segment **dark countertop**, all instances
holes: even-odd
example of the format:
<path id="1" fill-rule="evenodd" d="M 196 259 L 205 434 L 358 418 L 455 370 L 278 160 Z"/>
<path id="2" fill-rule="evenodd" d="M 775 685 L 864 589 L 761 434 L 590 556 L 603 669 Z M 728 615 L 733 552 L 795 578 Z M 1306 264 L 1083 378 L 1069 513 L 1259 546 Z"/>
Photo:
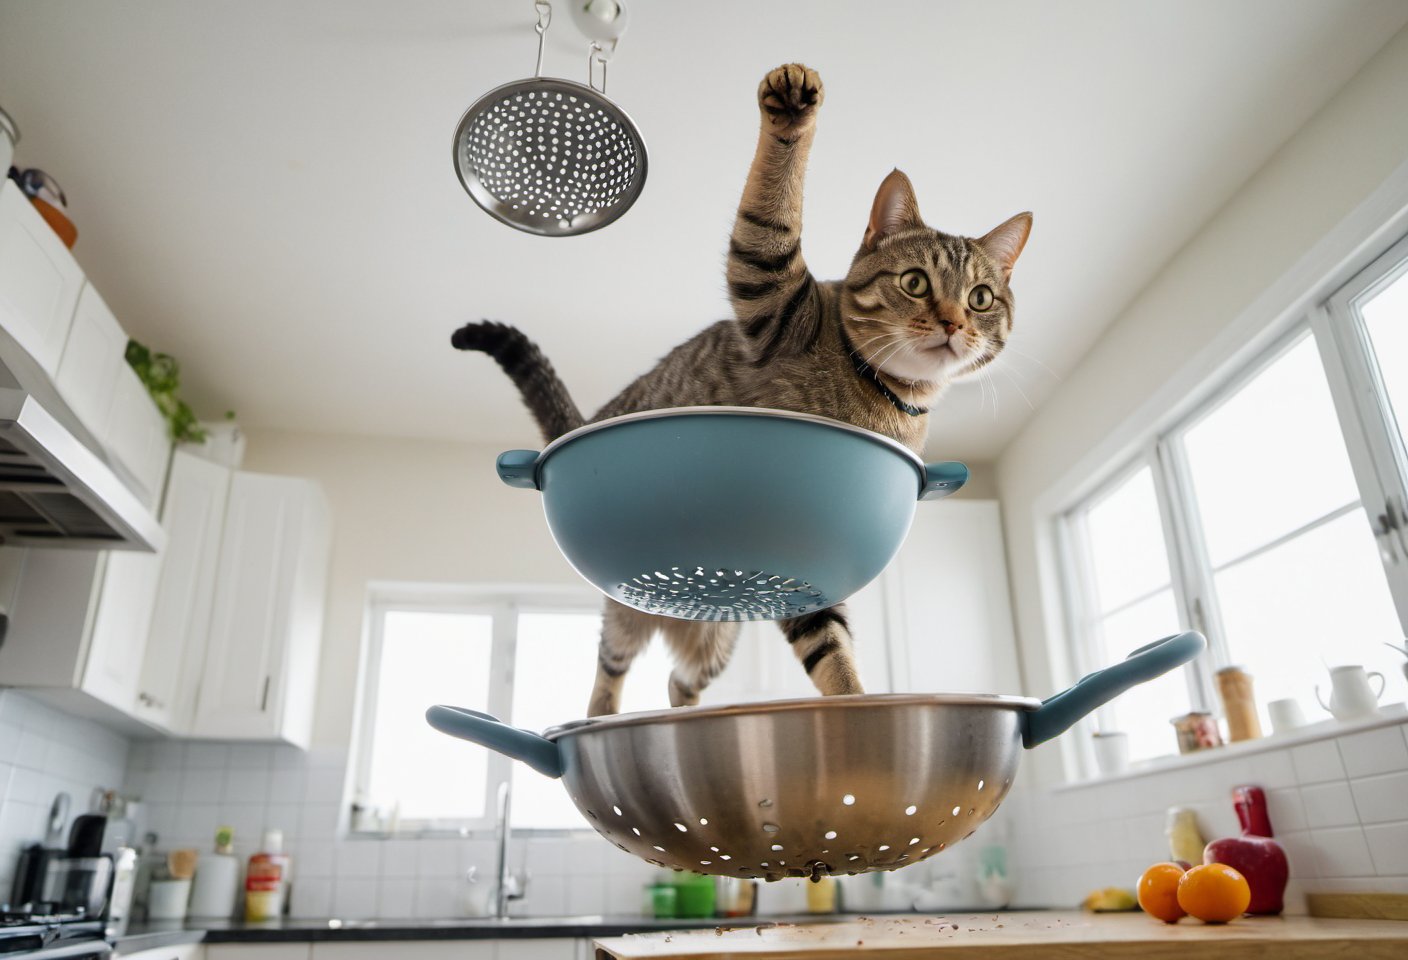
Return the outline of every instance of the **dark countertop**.
<path id="1" fill-rule="evenodd" d="M 856 918 L 851 914 L 692 919 L 656 919 L 634 916 L 515 917 L 505 920 L 474 918 L 435 920 L 289 920 L 259 923 L 212 920 L 131 923 L 128 932 L 116 941 L 117 950 L 123 953 L 196 942 L 219 943 L 327 942 L 609 937 L 632 933 L 723 927 L 750 927 L 781 923 L 842 921 Z"/>

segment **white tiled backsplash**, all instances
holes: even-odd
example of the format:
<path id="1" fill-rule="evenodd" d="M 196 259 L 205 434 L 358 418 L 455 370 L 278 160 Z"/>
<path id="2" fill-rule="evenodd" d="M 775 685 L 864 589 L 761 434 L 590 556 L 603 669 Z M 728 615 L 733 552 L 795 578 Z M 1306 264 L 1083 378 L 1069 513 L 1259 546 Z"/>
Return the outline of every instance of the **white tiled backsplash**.
<path id="1" fill-rule="evenodd" d="M 130 745 L 127 739 L 92 721 L 76 718 L 17 691 L 0 689 L 0 904 L 8 899 L 19 850 L 25 845 L 43 839 L 51 800 L 61 791 L 71 795 L 71 815 L 86 811 L 94 788 L 116 789 L 122 786 Z"/>
<path id="2" fill-rule="evenodd" d="M 1023 791 L 1013 796 L 1019 906 L 1072 906 L 1092 889 L 1109 886 L 1131 887 L 1147 865 L 1170 857 L 1164 830 L 1168 806 L 1193 806 L 1206 840 L 1241 834 L 1230 795 L 1238 784 L 1257 784 L 1266 791 L 1273 830 L 1287 852 L 1291 877 L 1287 899 L 1287 912 L 1303 913 L 1305 893 L 1359 891 L 1408 893 L 1408 726 L 1401 719 L 1371 728 L 1280 746 L 1272 739 L 1230 748 L 1226 755 L 1142 775 L 1044 791 Z"/>
<path id="3" fill-rule="evenodd" d="M 441 918 L 465 915 L 470 888 L 465 875 L 474 867 L 480 884 L 490 884 L 495 867 L 495 845 L 488 839 L 339 839 L 346 771 L 343 753 L 257 745 L 158 741 L 133 744 L 124 790 L 144 799 L 145 828 L 157 832 L 161 849 L 186 846 L 209 850 L 218 825 L 234 828 L 236 853 L 243 858 L 254 852 L 266 828 L 282 828 L 294 866 L 291 913 L 299 918 Z M 526 897 L 511 907 L 519 915 L 634 914 L 640 912 L 644 889 L 654 869 L 593 835 L 514 838 L 510 851 L 510 868 L 530 871 Z"/>

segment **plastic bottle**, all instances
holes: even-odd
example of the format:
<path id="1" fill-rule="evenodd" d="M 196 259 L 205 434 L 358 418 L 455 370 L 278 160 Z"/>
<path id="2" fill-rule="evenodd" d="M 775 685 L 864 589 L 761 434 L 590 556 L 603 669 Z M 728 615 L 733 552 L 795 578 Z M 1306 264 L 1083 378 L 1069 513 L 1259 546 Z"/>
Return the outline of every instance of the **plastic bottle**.
<path id="1" fill-rule="evenodd" d="M 245 884 L 246 902 L 245 915 L 246 921 L 255 922 L 277 920 L 282 915 L 287 894 L 291 862 L 289 857 L 282 852 L 283 835 L 281 830 L 271 829 L 265 831 L 261 851 L 250 857 Z"/>
<path id="2" fill-rule="evenodd" d="M 232 854 L 233 832 L 231 828 L 222 826 L 215 833 L 215 853 L 201 858 L 198 863 L 187 914 L 192 917 L 231 919 L 235 913 L 239 891 L 240 865 L 238 858 Z"/>

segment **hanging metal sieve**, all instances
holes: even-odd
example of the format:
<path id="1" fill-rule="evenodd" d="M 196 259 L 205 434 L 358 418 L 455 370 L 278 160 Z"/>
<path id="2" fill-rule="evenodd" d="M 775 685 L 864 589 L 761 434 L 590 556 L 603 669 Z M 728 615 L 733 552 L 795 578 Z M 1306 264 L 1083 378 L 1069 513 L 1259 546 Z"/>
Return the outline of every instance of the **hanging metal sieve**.
<path id="1" fill-rule="evenodd" d="M 543 236 L 573 236 L 599 229 L 620 217 L 638 198 L 647 173 L 647 148 L 633 120 L 605 95 L 607 61 L 615 43 L 592 42 L 588 57 L 588 84 L 542 76 L 545 35 L 551 20 L 551 6 L 537 1 L 539 47 L 535 77 L 499 86 L 482 97 L 464 113 L 453 138 L 453 159 L 458 178 L 474 201 L 493 217 L 517 229 Z M 597 66 L 601 76 L 600 90 L 594 85 Z"/>

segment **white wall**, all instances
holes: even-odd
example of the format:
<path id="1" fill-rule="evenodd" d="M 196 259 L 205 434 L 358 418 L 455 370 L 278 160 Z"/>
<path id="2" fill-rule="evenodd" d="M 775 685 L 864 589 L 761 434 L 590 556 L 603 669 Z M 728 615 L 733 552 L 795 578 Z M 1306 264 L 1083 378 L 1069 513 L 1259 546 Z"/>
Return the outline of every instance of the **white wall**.
<path id="1" fill-rule="evenodd" d="M 1049 542 L 1049 512 L 1064 505 L 1059 498 L 1126 451 L 1232 354 L 1310 294 L 1337 260 L 1364 255 L 1363 244 L 1387 244 L 1360 224 L 1367 204 L 1389 212 L 1408 205 L 1408 114 L 1403 108 L 1408 84 L 1408 29 L 1398 34 L 1213 217 L 1128 307 L 999 458 L 997 468 L 1025 681 L 1036 694 L 1071 681 L 1069 667 L 1049 654 L 1062 641 Z M 1060 777 L 1059 747 L 1039 749 L 1029 772 L 1049 781 Z"/>

